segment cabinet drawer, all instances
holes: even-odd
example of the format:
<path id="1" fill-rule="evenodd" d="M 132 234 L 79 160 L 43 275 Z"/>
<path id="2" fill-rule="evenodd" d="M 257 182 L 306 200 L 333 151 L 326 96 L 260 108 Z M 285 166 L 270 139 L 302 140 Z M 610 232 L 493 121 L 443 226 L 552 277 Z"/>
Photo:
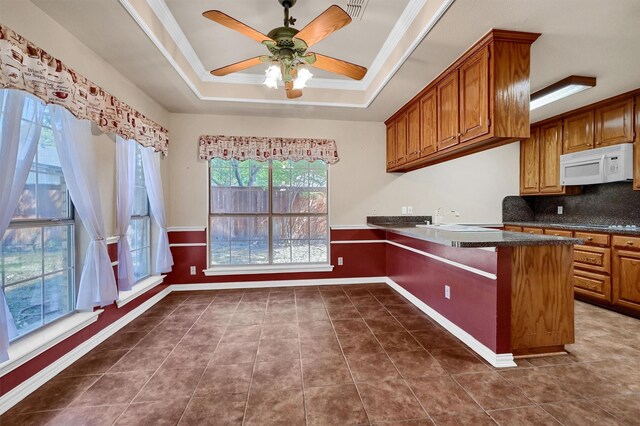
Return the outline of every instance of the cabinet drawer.
<path id="1" fill-rule="evenodd" d="M 575 234 L 575 238 L 583 239 L 586 245 L 609 246 L 610 244 L 610 235 L 604 234 L 600 234 L 584 232 L 580 232 L 576 231 Z"/>
<path id="2" fill-rule="evenodd" d="M 566 230 L 550 229 L 545 229 L 543 234 L 549 235 L 565 237 L 573 237 L 573 232 L 571 231 Z"/>
<path id="3" fill-rule="evenodd" d="M 587 269 L 593 271 L 609 274 L 611 273 L 611 249 L 587 246 L 583 245 L 576 245 L 574 248 L 574 265 L 576 268 Z"/>
<path id="4" fill-rule="evenodd" d="M 631 250 L 640 250 L 640 237 L 624 236 L 613 236 L 613 245 L 617 247 L 625 248 Z"/>
<path id="5" fill-rule="evenodd" d="M 576 270 L 574 273 L 574 289 L 576 293 L 582 294 L 602 300 L 611 301 L 611 281 L 610 277 L 604 275 L 583 271 Z"/>
<path id="6" fill-rule="evenodd" d="M 541 228 L 523 227 L 522 230 L 522 232 L 526 233 L 535 234 L 543 234 L 544 232 L 545 231 Z"/>
<path id="7" fill-rule="evenodd" d="M 518 232 L 522 232 L 522 227 L 518 226 L 511 226 L 508 225 L 504 226 L 504 228 L 505 231 Z"/>

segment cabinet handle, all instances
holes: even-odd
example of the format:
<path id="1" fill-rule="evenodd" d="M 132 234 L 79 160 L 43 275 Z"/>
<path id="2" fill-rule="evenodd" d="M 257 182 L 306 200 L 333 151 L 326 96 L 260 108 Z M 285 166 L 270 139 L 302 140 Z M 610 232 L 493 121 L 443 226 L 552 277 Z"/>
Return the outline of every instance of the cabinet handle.
<path id="1" fill-rule="evenodd" d="M 593 239 L 593 237 L 587 237 L 588 242 L 589 241 L 592 241 Z"/>
<path id="2" fill-rule="evenodd" d="M 634 244 L 633 241 L 628 241 L 627 240 L 626 245 L 632 246 Z"/>
<path id="3" fill-rule="evenodd" d="M 557 233 L 552 234 L 555 236 L 559 236 L 561 234 Z"/>
<path id="4" fill-rule="evenodd" d="M 589 257 L 591 258 L 586 258 L 587 261 L 593 263 L 597 262 L 596 261 L 596 259 L 594 258 Z"/>

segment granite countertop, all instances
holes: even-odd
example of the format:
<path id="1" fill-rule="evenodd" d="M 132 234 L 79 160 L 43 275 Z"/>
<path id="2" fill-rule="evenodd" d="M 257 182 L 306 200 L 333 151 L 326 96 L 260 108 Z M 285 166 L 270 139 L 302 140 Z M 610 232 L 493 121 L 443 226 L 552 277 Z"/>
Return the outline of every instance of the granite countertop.
<path id="1" fill-rule="evenodd" d="M 494 230 L 490 230 L 482 232 L 457 232 L 440 229 L 410 226 L 406 224 L 380 223 L 375 224 L 368 223 L 369 226 L 409 237 L 453 247 L 466 248 L 500 247 L 517 246 L 560 245 L 571 245 L 585 243 L 581 239 L 532 234 Z"/>
<path id="2" fill-rule="evenodd" d="M 612 234 L 629 235 L 633 235 L 637 236 L 640 235 L 640 227 L 634 229 L 620 228 L 609 228 L 608 225 L 586 224 L 555 223 L 537 222 L 504 222 L 504 225 L 545 228 L 559 229 L 576 231 L 593 232 Z"/>

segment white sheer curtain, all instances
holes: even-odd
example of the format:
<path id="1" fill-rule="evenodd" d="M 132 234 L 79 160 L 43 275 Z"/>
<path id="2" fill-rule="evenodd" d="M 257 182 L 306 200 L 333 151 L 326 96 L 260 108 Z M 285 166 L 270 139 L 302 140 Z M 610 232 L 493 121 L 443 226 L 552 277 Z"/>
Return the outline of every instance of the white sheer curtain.
<path id="1" fill-rule="evenodd" d="M 73 203 L 91 239 L 85 258 L 79 286 L 76 308 L 80 310 L 89 310 L 96 306 L 105 306 L 119 298 L 112 266 L 108 254 L 97 177 L 93 168 L 96 163 L 91 146 L 91 122 L 87 120 L 79 120 L 65 109 L 56 105 L 50 105 L 51 118 L 56 146 L 65 180 Z"/>
<path id="2" fill-rule="evenodd" d="M 25 92 L 16 90 L 0 90 L 0 239 L 2 239 L 10 223 L 15 211 L 33 162 L 41 132 L 44 106 L 41 101 Z M 0 362 L 8 360 L 9 341 L 18 334 L 15 325 L 7 304 L 3 290 L 0 287 Z"/>
<path id="3" fill-rule="evenodd" d="M 126 140 L 117 135 L 116 140 L 117 193 L 117 204 L 116 208 L 117 224 L 117 231 L 119 236 L 118 249 L 118 286 L 120 291 L 126 291 L 130 290 L 135 281 L 134 275 L 133 260 L 130 246 L 127 235 L 132 214 L 135 194 L 136 150 L 136 142 L 132 140 Z"/>
<path id="4" fill-rule="evenodd" d="M 154 152 L 153 148 L 150 147 L 146 148 L 141 148 L 141 154 L 146 186 L 152 215 L 160 230 L 158 237 L 158 243 L 155 270 L 155 274 L 170 272 L 174 263 L 169 244 L 163 190 L 160 170 L 159 153 Z"/>

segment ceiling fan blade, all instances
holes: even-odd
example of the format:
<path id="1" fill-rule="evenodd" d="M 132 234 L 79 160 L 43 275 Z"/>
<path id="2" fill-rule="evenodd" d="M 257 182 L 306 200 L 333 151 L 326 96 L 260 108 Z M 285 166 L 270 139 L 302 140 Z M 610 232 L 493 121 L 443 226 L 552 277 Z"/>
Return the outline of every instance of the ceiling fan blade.
<path id="1" fill-rule="evenodd" d="M 264 62 L 261 56 L 249 59 L 239 62 L 220 68 L 211 71 L 211 74 L 218 76 L 223 76 L 246 69 L 260 64 Z"/>
<path id="2" fill-rule="evenodd" d="M 310 65 L 317 68 L 334 73 L 344 75 L 356 80 L 361 80 L 367 72 L 367 68 L 341 60 L 315 53 L 311 53 L 304 57 L 306 62 Z"/>
<path id="3" fill-rule="evenodd" d="M 203 12 L 204 17 L 227 27 L 255 40 L 260 43 L 267 41 L 275 43 L 275 41 L 258 31 L 218 10 L 211 10 Z"/>
<path id="4" fill-rule="evenodd" d="M 304 41 L 307 45 L 309 47 L 317 43 L 336 31 L 344 27 L 352 21 L 351 17 L 341 8 L 336 5 L 332 5 L 326 10 L 303 28 L 301 31 L 296 34 L 294 38 Z"/>
<path id="5" fill-rule="evenodd" d="M 287 98 L 292 99 L 298 98 L 302 96 L 302 90 L 294 89 L 286 89 Z"/>

